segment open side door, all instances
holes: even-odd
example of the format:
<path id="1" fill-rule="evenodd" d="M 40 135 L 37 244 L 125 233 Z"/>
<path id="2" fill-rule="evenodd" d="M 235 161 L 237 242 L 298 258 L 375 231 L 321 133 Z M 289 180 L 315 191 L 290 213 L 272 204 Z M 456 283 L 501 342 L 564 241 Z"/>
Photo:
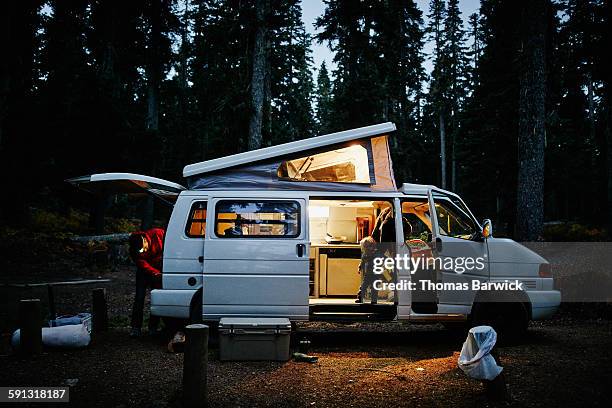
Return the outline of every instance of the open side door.
<path id="1" fill-rule="evenodd" d="M 143 195 L 150 194 L 171 205 L 173 205 L 181 191 L 187 189 L 179 184 L 166 180 L 148 176 L 130 173 L 101 173 L 68 179 L 66 181 L 76 187 L 93 194 L 102 195 L 121 193 L 135 195 Z"/>
<path id="2" fill-rule="evenodd" d="M 441 238 L 439 236 L 438 221 L 435 210 L 435 204 L 433 196 L 433 190 L 428 188 L 427 197 L 429 206 L 429 210 L 431 225 L 432 242 L 434 245 L 434 249 L 438 250 L 440 246 L 441 242 Z"/>
<path id="3" fill-rule="evenodd" d="M 472 288 L 472 283 L 476 280 L 481 282 L 489 280 L 489 272 L 488 249 L 486 240 L 480 238 L 481 228 L 461 200 L 453 200 L 453 197 L 442 191 L 430 189 L 428 193 L 428 198 L 432 228 L 432 237 L 434 256 L 444 259 L 444 267 L 437 271 L 437 282 L 454 287 L 466 286 L 467 290 L 437 290 L 438 313 L 468 313 L 476 293 Z M 473 259 L 474 263 L 469 268 L 465 262 L 466 259 Z M 450 267 L 445 266 L 449 263 L 445 260 L 454 260 Z"/>

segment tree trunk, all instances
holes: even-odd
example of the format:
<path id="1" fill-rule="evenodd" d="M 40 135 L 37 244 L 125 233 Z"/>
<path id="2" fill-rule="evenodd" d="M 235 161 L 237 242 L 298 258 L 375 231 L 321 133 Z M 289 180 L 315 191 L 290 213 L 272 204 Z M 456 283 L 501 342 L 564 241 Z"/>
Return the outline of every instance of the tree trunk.
<path id="1" fill-rule="evenodd" d="M 443 112 L 439 112 L 439 123 L 440 145 L 440 154 L 441 176 L 441 188 L 446 189 L 446 145 L 445 124 Z"/>
<path id="2" fill-rule="evenodd" d="M 455 142 L 456 136 L 456 131 L 452 133 L 451 156 L 451 189 L 454 193 L 455 192 L 457 191 L 456 178 L 456 140 Z"/>
<path id="3" fill-rule="evenodd" d="M 157 132 L 159 128 L 159 92 L 161 76 L 161 67 L 159 51 L 161 40 L 161 0 L 152 0 L 151 5 L 150 14 L 151 34 L 149 48 L 149 59 L 147 67 L 148 73 L 147 106 L 146 129 L 150 131 Z"/>
<path id="4" fill-rule="evenodd" d="M 265 64 L 264 107 L 262 111 L 266 116 L 267 128 L 267 136 L 269 140 L 272 135 L 273 122 L 273 118 L 271 105 L 272 93 L 271 89 L 272 87 L 272 68 L 270 62 Z M 269 55 L 271 48 L 271 36 L 266 35 L 265 44 L 265 55 L 266 61 L 269 61 L 270 55 Z M 263 134 L 262 139 L 263 141 Z"/>
<path id="5" fill-rule="evenodd" d="M 37 167 L 24 169 L 23 162 L 24 157 L 28 157 L 35 163 L 38 159 L 33 155 L 32 137 L 25 137 L 31 132 L 32 112 L 32 95 L 34 72 L 34 56 L 36 44 L 35 34 L 37 29 L 39 1 L 9 1 L 4 3 L 0 22 L 5 46 L 0 64 L 0 178 L 5 192 L 10 192 L 10 200 L 7 194 L 0 203 L 0 218 L 4 224 L 22 227 L 29 222 L 29 200 L 38 182 Z"/>
<path id="6" fill-rule="evenodd" d="M 251 86 L 251 99 L 252 111 L 249 128 L 248 150 L 260 149 L 262 143 L 262 129 L 263 109 L 265 94 L 266 52 L 265 48 L 266 40 L 266 25 L 265 21 L 266 11 L 266 0 L 256 0 L 256 29 L 253 53 L 252 75 Z"/>
<path id="7" fill-rule="evenodd" d="M 606 159 L 607 187 L 607 220 L 608 236 L 612 238 L 612 104 L 608 95 L 607 118 L 607 125 L 605 130 L 606 146 Z"/>
<path id="8" fill-rule="evenodd" d="M 518 166 L 518 175 L 516 229 L 518 239 L 532 241 L 540 238 L 543 226 L 544 144 L 545 133 L 545 51 L 547 24 L 546 16 L 548 4 L 548 0 L 528 0 L 523 3 L 522 51 L 519 105 Z"/>
<path id="9" fill-rule="evenodd" d="M 185 93 L 188 86 L 188 71 L 187 67 L 189 54 L 189 50 L 187 45 L 189 40 L 189 14 L 190 0 L 185 0 L 184 4 L 183 19 L 180 32 L 181 36 L 181 46 L 179 54 L 179 61 L 180 65 L 178 74 L 179 76 L 179 85 L 181 92 L 181 102 L 183 107 L 185 104 Z"/>

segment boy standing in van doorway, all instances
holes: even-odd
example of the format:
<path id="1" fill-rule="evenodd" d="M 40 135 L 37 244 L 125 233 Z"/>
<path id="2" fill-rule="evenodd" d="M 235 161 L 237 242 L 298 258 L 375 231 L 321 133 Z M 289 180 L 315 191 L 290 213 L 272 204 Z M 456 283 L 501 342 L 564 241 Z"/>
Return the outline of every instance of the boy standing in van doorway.
<path id="1" fill-rule="evenodd" d="M 130 235 L 129 241 L 130 255 L 137 267 L 136 278 L 136 288 L 131 321 L 131 337 L 137 337 L 141 336 L 141 328 L 143 320 L 143 313 L 146 291 L 147 287 L 151 289 L 161 289 L 162 275 L 163 244 L 165 235 L 165 230 L 158 228 L 154 228 L 149 230 L 135 232 Z M 155 334 L 159 323 L 159 317 L 151 315 L 149 319 L 148 329 L 150 335 Z"/>
<path id="2" fill-rule="evenodd" d="M 378 244 L 373 237 L 367 236 L 360 242 L 361 254 L 361 260 L 358 269 L 361 276 L 361 284 L 356 303 L 364 303 L 364 300 L 368 287 L 371 291 L 371 304 L 377 304 L 378 296 L 378 291 L 374 289 L 373 284 L 376 276 L 373 272 L 373 262 L 378 252 Z"/>

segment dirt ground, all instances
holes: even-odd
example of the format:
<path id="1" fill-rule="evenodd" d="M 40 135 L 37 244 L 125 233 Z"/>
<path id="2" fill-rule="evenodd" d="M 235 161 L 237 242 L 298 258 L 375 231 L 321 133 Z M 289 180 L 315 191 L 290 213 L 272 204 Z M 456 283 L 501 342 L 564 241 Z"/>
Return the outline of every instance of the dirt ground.
<path id="1" fill-rule="evenodd" d="M 498 347 L 512 399 L 510 403 L 488 403 L 481 383 L 467 378 L 455 365 L 463 339 L 437 326 L 413 326 L 394 324 L 356 324 L 347 326 L 311 323 L 300 325 L 299 332 L 312 340 L 311 353 L 320 357 L 316 364 L 296 362 L 219 362 L 217 348 L 210 349 L 208 373 L 209 401 L 211 407 L 294 406 L 384 407 L 397 406 L 546 406 L 609 406 L 612 378 L 612 324 L 608 321 L 575 321 L 560 319 L 533 326 L 523 343 Z M 79 380 L 70 390 L 71 406 L 106 407 L 179 407 L 183 355 L 165 352 L 163 338 L 129 339 L 127 329 L 115 328 L 98 338 L 94 345 L 79 351 L 49 351 L 31 361 L 23 361 L 12 355 L 0 355 L 0 386 L 58 386 Z"/>
<path id="2" fill-rule="evenodd" d="M 465 338 L 436 325 L 418 326 L 396 323 L 336 325 L 307 322 L 298 326 L 298 336 L 305 336 L 312 341 L 311 353 L 320 358 L 315 364 L 290 361 L 285 363 L 267 362 L 219 362 L 217 348 L 210 349 L 208 373 L 208 392 L 211 407 L 291 406 L 314 407 L 471 406 L 608 406 L 612 395 L 612 321 L 605 319 L 574 319 L 585 314 L 566 310 L 553 320 L 532 325 L 526 338 L 519 344 L 498 345 L 498 350 L 511 396 L 511 402 L 493 403 L 487 401 L 482 383 L 467 378 L 457 367 L 458 353 Z M 0 351 L 0 386 L 57 386 L 73 384 L 70 390 L 71 403 L 59 406 L 116 407 L 180 407 L 180 395 L 183 355 L 167 353 L 164 337 L 135 339 L 128 338 L 128 319 L 133 293 L 134 268 L 125 265 L 111 266 L 94 258 L 81 262 L 83 253 L 74 248 L 49 258 L 44 254 L 37 258 L 49 261 L 20 267 L 5 264 L 4 282 L 41 282 L 80 278 L 106 278 L 112 281 L 104 285 L 60 287 L 54 290 L 58 313 L 73 313 L 90 310 L 92 287 L 107 287 L 111 328 L 86 349 L 75 351 L 49 350 L 33 360 L 25 361 L 11 354 L 8 348 L 9 334 L 15 327 L 18 300 L 22 298 L 40 298 L 46 314 L 46 288 L 14 288 L 0 285 L 0 329 L 2 336 Z"/>

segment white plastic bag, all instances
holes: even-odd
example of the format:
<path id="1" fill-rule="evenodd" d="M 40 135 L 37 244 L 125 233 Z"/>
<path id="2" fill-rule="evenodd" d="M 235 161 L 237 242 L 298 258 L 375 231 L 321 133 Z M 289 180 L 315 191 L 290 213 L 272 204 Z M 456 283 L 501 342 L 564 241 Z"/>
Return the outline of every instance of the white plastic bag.
<path id="1" fill-rule="evenodd" d="M 68 348 L 81 348 L 89 345 L 91 337 L 89 332 L 84 324 L 79 324 L 75 325 L 70 325 L 46 328 L 42 328 L 42 344 L 47 347 Z M 20 330 L 18 329 L 13 333 L 11 341 L 13 348 L 18 349 L 20 346 Z"/>
<path id="2" fill-rule="evenodd" d="M 503 368 L 497 365 L 496 361 L 490 353 L 496 343 L 497 335 L 494 329 L 489 326 L 478 326 L 470 329 L 466 340 L 463 345 L 458 362 L 459 368 L 471 378 L 483 380 L 492 380 L 500 374 Z"/>

